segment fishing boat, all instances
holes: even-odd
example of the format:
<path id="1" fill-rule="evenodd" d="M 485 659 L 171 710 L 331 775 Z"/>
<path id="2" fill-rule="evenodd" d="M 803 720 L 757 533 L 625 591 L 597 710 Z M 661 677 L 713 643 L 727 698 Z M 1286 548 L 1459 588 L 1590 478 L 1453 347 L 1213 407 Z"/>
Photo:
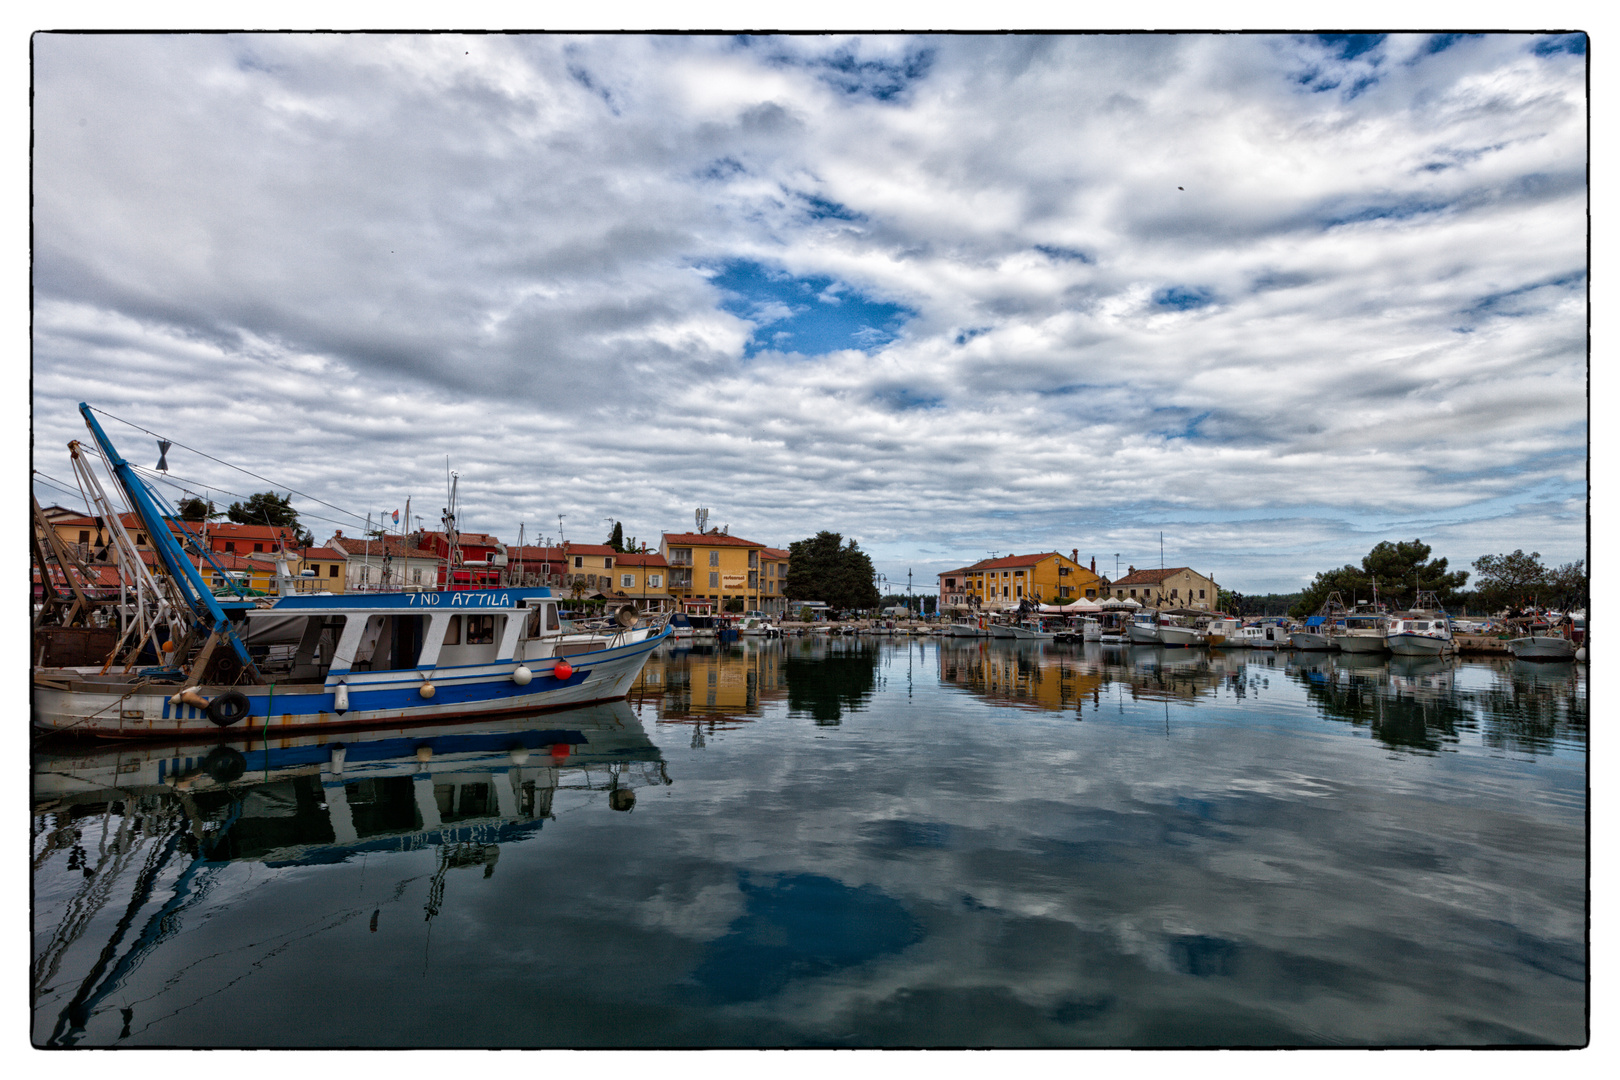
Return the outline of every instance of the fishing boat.
<path id="1" fill-rule="evenodd" d="M 1391 652 L 1399 656 L 1439 656 L 1451 651 L 1452 635 L 1449 620 L 1432 592 L 1419 592 L 1412 610 L 1396 613 L 1390 617 L 1386 634 L 1386 642 Z"/>
<path id="2" fill-rule="evenodd" d="M 1128 639 L 1131 644 L 1157 644 L 1161 642 L 1157 612 L 1147 611 L 1138 613 L 1126 628 Z"/>
<path id="3" fill-rule="evenodd" d="M 1048 625 L 1048 621 L 1037 618 L 1030 618 L 1018 622 L 1009 624 L 1008 628 L 1015 640 L 1026 641 L 1045 641 L 1054 640 L 1057 633 Z"/>
<path id="4" fill-rule="evenodd" d="M 1208 615 L 1189 611 L 1167 612 L 1160 613 L 1158 628 L 1160 643 L 1168 647 L 1198 647 L 1208 645 Z"/>
<path id="5" fill-rule="evenodd" d="M 1515 620 L 1513 626 L 1521 635 L 1507 639 L 1507 648 L 1516 659 L 1530 661 L 1550 661 L 1554 662 L 1573 661 L 1576 657 L 1576 643 L 1564 634 L 1564 628 L 1567 624 L 1556 626 L 1545 617 L 1535 617 L 1525 620 Z"/>
<path id="6" fill-rule="evenodd" d="M 1346 611 L 1339 593 L 1335 591 L 1330 593 L 1319 611 L 1306 619 L 1305 625 L 1290 632 L 1289 641 L 1291 648 L 1304 651 L 1336 651 L 1338 647 L 1335 639 Z"/>
<path id="7" fill-rule="evenodd" d="M 619 699 L 627 694 L 652 650 L 672 635 L 667 625 L 641 623 L 632 606 L 622 607 L 608 627 L 580 630 L 563 625 L 552 590 L 544 587 L 282 596 L 266 607 L 216 600 L 172 534 L 156 495 L 117 453 L 86 404 L 79 407 L 119 486 L 143 524 L 165 576 L 166 595 L 177 598 L 136 649 L 112 654 L 100 665 L 35 667 L 32 723 L 42 729 L 114 737 L 218 736 L 220 729 L 333 730 L 524 713 Z M 162 662 L 142 664 L 148 654 Z"/>
<path id="8" fill-rule="evenodd" d="M 1237 638 L 1240 647 L 1271 650 L 1289 647 L 1289 636 L 1287 630 L 1276 621 L 1266 621 L 1242 627 L 1238 633 Z"/>
<path id="9" fill-rule="evenodd" d="M 1342 626 L 1334 639 L 1340 651 L 1345 653 L 1380 654 L 1389 650 L 1386 642 L 1387 626 L 1387 617 L 1380 613 L 1356 613 L 1345 615 Z"/>
<path id="10" fill-rule="evenodd" d="M 1242 622 L 1236 618 L 1222 617 L 1211 620 L 1207 629 L 1207 645 L 1211 648 L 1243 648 L 1245 644 L 1241 637 Z"/>

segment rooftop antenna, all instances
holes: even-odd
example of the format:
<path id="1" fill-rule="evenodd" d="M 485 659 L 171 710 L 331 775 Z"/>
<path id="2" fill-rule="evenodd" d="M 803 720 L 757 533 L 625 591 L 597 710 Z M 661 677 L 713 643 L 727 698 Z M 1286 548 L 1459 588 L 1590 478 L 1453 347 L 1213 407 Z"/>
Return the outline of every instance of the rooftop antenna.
<path id="1" fill-rule="evenodd" d="M 558 515 L 559 525 L 559 543 L 566 543 L 565 537 L 563 531 L 563 522 L 566 515 L 560 514 Z"/>
<path id="2" fill-rule="evenodd" d="M 707 508 L 699 508 L 695 509 L 695 516 L 696 530 L 698 534 L 703 534 L 706 530 L 710 512 Z"/>
<path id="3" fill-rule="evenodd" d="M 1115 552 L 1116 564 L 1116 570 L 1115 579 L 1113 579 L 1117 581 L 1119 577 L 1119 562 L 1120 554 Z"/>
<path id="4" fill-rule="evenodd" d="M 1161 530 L 1160 537 L 1161 559 L 1161 570 L 1164 569 L 1163 539 L 1163 534 Z"/>

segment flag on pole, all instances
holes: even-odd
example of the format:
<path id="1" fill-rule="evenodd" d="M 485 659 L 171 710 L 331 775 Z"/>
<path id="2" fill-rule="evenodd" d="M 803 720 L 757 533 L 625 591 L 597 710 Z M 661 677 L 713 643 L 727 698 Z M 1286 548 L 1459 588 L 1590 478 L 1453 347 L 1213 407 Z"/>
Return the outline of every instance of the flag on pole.
<path id="1" fill-rule="evenodd" d="M 400 518 L 400 512 L 397 508 L 396 510 L 392 512 L 392 517 L 394 525 L 398 525 Z"/>

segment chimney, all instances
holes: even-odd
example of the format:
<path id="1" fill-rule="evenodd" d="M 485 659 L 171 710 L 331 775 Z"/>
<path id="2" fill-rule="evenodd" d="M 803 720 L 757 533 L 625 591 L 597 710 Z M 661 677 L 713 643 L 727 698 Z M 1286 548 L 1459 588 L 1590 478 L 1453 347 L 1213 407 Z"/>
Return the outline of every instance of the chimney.
<path id="1" fill-rule="evenodd" d="M 335 536 L 339 539 L 343 539 L 343 534 L 340 528 L 335 531 Z"/>
<path id="2" fill-rule="evenodd" d="M 1078 549 L 1071 549 L 1071 561 L 1078 565 Z"/>
<path id="3" fill-rule="evenodd" d="M 1095 566 L 1096 561 L 1094 555 L 1091 559 L 1090 570 L 1094 575 L 1096 571 Z"/>

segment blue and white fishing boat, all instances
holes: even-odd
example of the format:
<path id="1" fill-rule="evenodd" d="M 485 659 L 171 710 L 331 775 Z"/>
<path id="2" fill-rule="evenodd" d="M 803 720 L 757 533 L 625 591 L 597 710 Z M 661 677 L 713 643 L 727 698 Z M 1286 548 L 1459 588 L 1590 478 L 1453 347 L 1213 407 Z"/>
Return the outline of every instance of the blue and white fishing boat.
<path id="1" fill-rule="evenodd" d="M 242 727 L 280 734 L 312 729 L 340 729 L 527 713 L 625 697 L 652 650 L 671 635 L 666 625 L 641 625 L 632 608 L 622 609 L 610 629 L 582 632 L 564 626 L 550 588 L 529 588 L 284 596 L 266 608 L 218 602 L 173 537 L 152 491 L 114 449 L 85 404 L 81 412 L 187 611 L 155 644 L 166 662 L 141 667 L 135 660 L 84 667 L 46 667 L 34 669 L 32 720 L 37 728 L 113 737 L 217 736 L 222 728 Z"/>

